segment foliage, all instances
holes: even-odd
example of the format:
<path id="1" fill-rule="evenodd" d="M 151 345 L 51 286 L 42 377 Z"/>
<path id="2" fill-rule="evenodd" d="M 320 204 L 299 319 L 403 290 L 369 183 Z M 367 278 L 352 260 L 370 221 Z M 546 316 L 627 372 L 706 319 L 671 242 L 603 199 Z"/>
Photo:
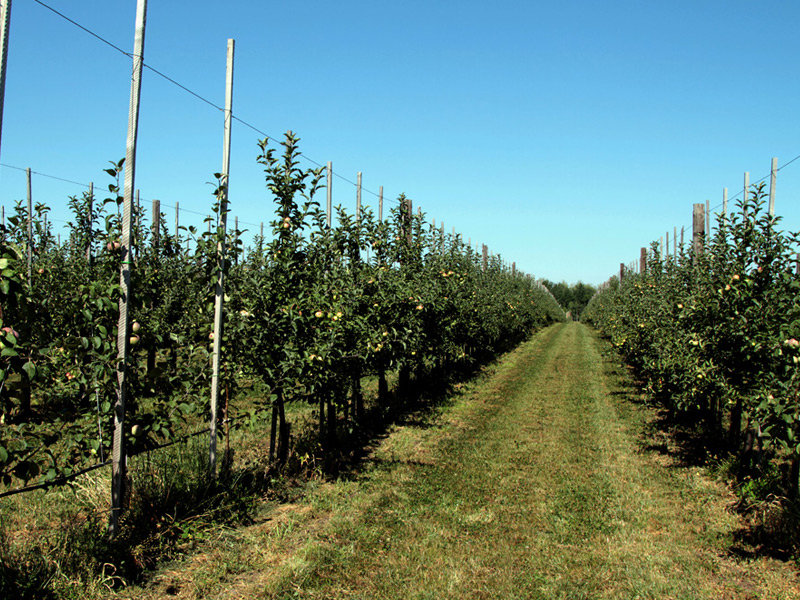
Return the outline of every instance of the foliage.
<path id="1" fill-rule="evenodd" d="M 300 169 L 298 139 L 290 132 L 278 149 L 261 140 L 258 161 L 264 168 L 266 185 L 276 204 L 271 239 L 257 238 L 252 248 L 242 248 L 241 232 L 222 229 L 221 185 L 216 186 L 209 230 L 201 234 L 192 226 L 170 236 L 162 215 L 151 215 L 149 228 L 144 226 L 144 210 L 135 206 L 132 252 L 131 330 L 121 337 L 129 339 L 128 376 L 129 388 L 125 419 L 126 446 L 132 455 L 168 442 L 208 423 L 215 286 L 221 269 L 225 276 L 221 366 L 222 414 L 234 426 L 262 427 L 272 410 L 270 455 L 285 462 L 291 429 L 284 410 L 285 402 L 309 402 L 318 408 L 320 439 L 327 451 L 335 451 L 337 429 L 357 427 L 363 415 L 359 389 L 361 377 L 398 370 L 407 378 L 424 371 L 466 368 L 516 344 L 537 328 L 564 317 L 561 308 L 540 284 L 506 270 L 497 259 L 484 268 L 478 256 L 457 237 L 445 237 L 425 224 L 422 215 L 411 215 L 403 195 L 389 220 L 378 221 L 369 210 L 354 216 L 339 208 L 330 227 L 314 196 L 321 187 L 321 171 Z M 117 387 L 121 199 L 119 183 L 125 167 L 122 159 L 105 170 L 111 178 L 108 197 L 100 203 L 89 193 L 69 200 L 74 216 L 67 241 L 59 246 L 46 223 L 47 206 L 37 205 L 29 240 L 26 208 L 19 204 L 0 240 L 0 406 L 0 475 L 4 486 L 49 482 L 109 458 Z M 243 385 L 267 389 L 263 399 L 243 408 L 227 403 Z M 392 399 L 385 393 L 380 399 L 387 411 Z M 32 255 L 29 280 L 28 248 Z"/>
<path id="2" fill-rule="evenodd" d="M 779 220 L 765 212 L 763 184 L 756 186 L 734 215 L 720 215 L 714 235 L 701 253 L 682 252 L 677 260 L 661 257 L 654 244 L 644 274 L 625 273 L 624 279 L 602 289 L 590 302 L 583 317 L 607 334 L 629 363 L 635 367 L 651 396 L 662 400 L 673 413 L 698 422 L 710 444 L 737 455 L 742 478 L 774 473 L 775 464 L 789 464 L 784 471 L 784 491 L 796 497 L 800 456 L 800 370 L 800 304 L 798 297 L 800 286 L 796 276 L 798 235 L 778 230 Z"/>
<path id="3" fill-rule="evenodd" d="M 579 282 L 576 284 L 570 285 L 563 281 L 559 283 L 555 283 L 545 279 L 542 282 L 550 291 L 558 302 L 566 311 L 570 312 L 574 319 L 579 319 L 584 309 L 597 290 L 594 286 Z"/>

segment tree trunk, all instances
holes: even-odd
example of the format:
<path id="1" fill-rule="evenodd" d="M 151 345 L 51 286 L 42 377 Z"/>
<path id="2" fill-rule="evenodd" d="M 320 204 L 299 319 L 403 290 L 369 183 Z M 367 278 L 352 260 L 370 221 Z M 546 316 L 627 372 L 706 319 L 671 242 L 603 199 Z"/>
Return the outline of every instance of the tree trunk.
<path id="1" fill-rule="evenodd" d="M 400 368 L 398 378 L 398 396 L 404 401 L 409 400 L 411 395 L 410 386 L 410 368 L 407 363 L 403 363 Z"/>
<path id="2" fill-rule="evenodd" d="M 731 452 L 737 452 L 739 448 L 741 437 L 741 426 L 743 407 L 742 405 L 743 401 L 741 398 L 737 398 L 736 402 L 731 412 L 730 422 L 728 436 L 728 441 Z"/>
<path id="3" fill-rule="evenodd" d="M 336 407 L 330 395 L 327 400 L 327 448 L 332 449 L 335 443 L 336 427 Z"/>
<path id="4" fill-rule="evenodd" d="M 152 373 L 156 366 L 156 347 L 149 347 L 147 354 L 147 373 Z"/>
<path id="5" fill-rule="evenodd" d="M 279 429 L 278 462 L 280 465 L 284 465 L 288 459 L 289 452 L 290 432 L 290 428 L 288 422 L 286 421 L 284 401 L 282 394 L 279 394 L 277 399 L 278 407 Z"/>
<path id="6" fill-rule="evenodd" d="M 361 387 L 361 368 L 359 366 L 354 373 L 353 378 L 353 403 L 354 421 L 359 424 L 363 424 L 364 414 L 364 408 L 363 395 Z"/>
<path id="7" fill-rule="evenodd" d="M 378 374 L 379 379 L 378 386 L 378 402 L 381 407 L 385 407 L 387 403 L 388 393 L 388 383 L 386 377 L 385 369 L 381 368 Z"/>
<path id="8" fill-rule="evenodd" d="M 326 440 L 325 437 L 325 402 L 324 397 L 320 396 L 318 409 L 319 411 L 319 442 L 324 449 Z"/>
<path id="9" fill-rule="evenodd" d="M 272 408 L 272 412 L 269 447 L 269 463 L 272 464 L 275 458 L 275 454 L 277 431 L 278 413 L 277 398 L 273 403 Z"/>
<path id="10" fill-rule="evenodd" d="M 18 416 L 21 423 L 27 420 L 31 412 L 31 383 L 26 372 L 21 377 L 20 401 L 19 410 L 19 414 Z"/>

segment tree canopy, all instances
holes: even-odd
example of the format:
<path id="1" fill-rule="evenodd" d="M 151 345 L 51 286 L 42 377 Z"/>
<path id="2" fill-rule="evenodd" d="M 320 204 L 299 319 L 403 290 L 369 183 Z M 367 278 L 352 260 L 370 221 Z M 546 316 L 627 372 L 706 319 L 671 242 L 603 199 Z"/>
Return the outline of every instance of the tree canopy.
<path id="1" fill-rule="evenodd" d="M 583 310 L 597 290 L 595 286 L 590 285 L 580 282 L 570 285 L 564 281 L 557 283 L 547 280 L 543 280 L 543 284 L 548 288 L 564 310 L 571 312 L 573 318 L 578 320 Z"/>

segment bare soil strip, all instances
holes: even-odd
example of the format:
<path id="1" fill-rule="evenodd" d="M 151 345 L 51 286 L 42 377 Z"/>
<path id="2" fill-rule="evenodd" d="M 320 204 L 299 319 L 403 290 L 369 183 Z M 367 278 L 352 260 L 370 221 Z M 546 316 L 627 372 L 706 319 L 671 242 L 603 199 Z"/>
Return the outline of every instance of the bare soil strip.
<path id="1" fill-rule="evenodd" d="M 600 354 L 600 344 L 586 327 L 573 323 L 550 327 L 504 358 L 487 376 L 465 387 L 452 404 L 437 414 L 396 429 L 376 448 L 359 478 L 312 484 L 298 504 L 265 508 L 263 521 L 250 527 L 221 532 L 195 555 L 160 572 L 147 589 L 129 590 L 125 595 L 137 598 L 384 598 L 701 599 L 800 598 L 796 567 L 765 557 L 743 560 L 729 551 L 740 522 L 727 508 L 734 499 L 721 483 L 710 480 L 701 469 L 682 466 L 668 456 L 649 450 L 641 432 L 653 413 L 629 402 L 624 378 Z"/>

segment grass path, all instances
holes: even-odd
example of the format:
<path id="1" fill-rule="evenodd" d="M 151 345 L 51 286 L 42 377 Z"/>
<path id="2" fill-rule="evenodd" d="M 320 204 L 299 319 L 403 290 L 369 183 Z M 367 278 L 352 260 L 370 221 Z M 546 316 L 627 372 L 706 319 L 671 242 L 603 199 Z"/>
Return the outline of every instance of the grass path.
<path id="1" fill-rule="evenodd" d="M 641 432 L 651 413 L 626 401 L 624 382 L 601 357 L 599 343 L 585 326 L 574 324 L 552 326 L 504 358 L 491 374 L 465 388 L 452 405 L 426 420 L 396 428 L 377 446 L 363 472 L 356 479 L 314 484 L 299 503 L 265 509 L 263 520 L 250 527 L 222 533 L 202 552 L 161 572 L 148 589 L 128 592 L 135 598 L 312 598 L 407 599 L 526 598 L 560 599 L 599 598 L 642 599 L 800 598 L 795 569 L 772 559 L 740 560 L 727 551 L 739 522 L 725 508 L 731 499 L 722 486 L 705 478 L 700 470 L 678 466 L 658 453 L 643 450 Z"/>

